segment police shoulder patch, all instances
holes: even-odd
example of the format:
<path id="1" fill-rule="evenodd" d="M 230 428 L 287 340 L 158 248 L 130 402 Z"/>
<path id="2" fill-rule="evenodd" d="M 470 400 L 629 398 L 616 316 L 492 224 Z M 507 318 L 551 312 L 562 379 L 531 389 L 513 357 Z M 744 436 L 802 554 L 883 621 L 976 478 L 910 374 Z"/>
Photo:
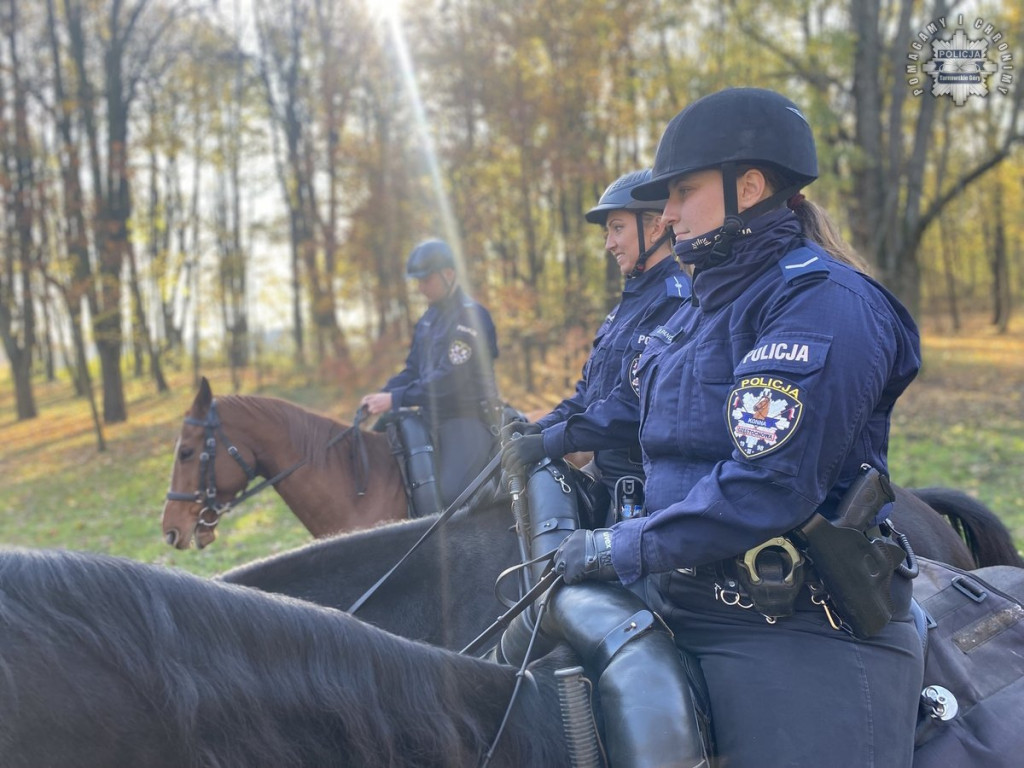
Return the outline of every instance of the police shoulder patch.
<path id="1" fill-rule="evenodd" d="M 727 413 L 727 418 L 734 443 L 740 452 L 749 458 L 756 458 L 778 449 L 792 437 L 799 425 L 803 408 L 799 387 L 792 382 L 778 376 L 764 375 L 755 375 L 740 378 L 739 385 L 730 395 Z"/>
<path id="2" fill-rule="evenodd" d="M 469 361 L 473 353 L 473 349 L 471 345 L 465 341 L 460 339 L 456 339 L 451 342 L 448 351 L 448 357 L 451 363 L 455 365 L 461 365 Z"/>

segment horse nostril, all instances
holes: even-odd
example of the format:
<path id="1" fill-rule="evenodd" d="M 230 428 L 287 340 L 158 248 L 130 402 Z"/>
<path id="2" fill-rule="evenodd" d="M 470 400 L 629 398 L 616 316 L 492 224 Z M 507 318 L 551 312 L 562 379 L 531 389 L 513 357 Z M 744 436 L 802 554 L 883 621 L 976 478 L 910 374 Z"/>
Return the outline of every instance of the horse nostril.
<path id="1" fill-rule="evenodd" d="M 167 544 L 172 547 L 176 545 L 178 537 L 178 532 L 173 530 L 165 533 L 164 539 Z"/>

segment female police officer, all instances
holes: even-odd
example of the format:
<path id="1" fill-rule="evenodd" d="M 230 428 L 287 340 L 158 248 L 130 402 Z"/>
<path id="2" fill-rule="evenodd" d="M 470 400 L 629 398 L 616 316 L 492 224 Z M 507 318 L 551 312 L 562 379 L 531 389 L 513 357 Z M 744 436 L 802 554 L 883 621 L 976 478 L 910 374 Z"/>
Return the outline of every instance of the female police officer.
<path id="1" fill-rule="evenodd" d="M 573 396 L 562 401 L 549 413 L 531 425 L 510 425 L 526 433 L 524 438 L 507 443 L 502 463 L 511 474 L 521 473 L 523 467 L 547 457 L 557 458 L 574 451 L 595 451 L 594 464 L 609 495 L 614 499 L 616 488 L 633 500 L 627 515 L 641 500 L 643 470 L 637 428 L 640 420 L 634 367 L 652 329 L 668 319 L 690 296 L 690 281 L 672 254 L 671 231 L 665 227 L 660 214 L 665 201 L 637 201 L 630 194 L 634 188 L 651 180 L 650 168 L 624 174 L 607 187 L 596 205 L 584 215 L 589 223 L 601 225 L 605 231 L 605 248 L 614 257 L 625 280 L 620 300 L 598 330 Z M 605 525 L 602 508 L 596 525 Z"/>
<path id="2" fill-rule="evenodd" d="M 554 562 L 569 583 L 588 578 L 634 582 L 649 574 L 661 574 L 662 611 L 680 647 L 696 656 L 707 682 L 717 749 L 729 766 L 910 766 L 922 671 L 922 648 L 908 609 L 911 589 L 906 568 L 896 564 L 881 575 L 892 618 L 868 637 L 854 635 L 817 572 L 836 565 L 840 572 L 858 573 L 857 562 L 833 563 L 822 557 L 812 570 L 786 536 L 815 514 L 834 519 L 844 495 L 866 464 L 885 472 L 891 408 L 920 368 L 919 338 L 912 319 L 891 293 L 819 245 L 821 217 L 797 192 L 817 177 L 816 151 L 810 127 L 796 105 L 773 91 L 743 88 L 720 91 L 692 103 L 669 123 L 659 143 L 651 182 L 633 191 L 638 198 L 669 198 L 663 215 L 676 234 L 676 253 L 695 268 L 693 288 L 696 316 L 680 315 L 654 332 L 641 360 L 641 441 L 647 473 L 647 517 L 623 521 L 606 530 L 573 532 L 557 551 Z M 873 507 L 867 526 L 877 523 L 886 510 Z M 752 598 L 750 587 L 779 586 Z"/>
<path id="3" fill-rule="evenodd" d="M 408 257 L 406 273 L 409 278 L 417 280 L 419 289 L 430 306 L 415 325 L 411 347 L 403 370 L 388 380 L 380 392 L 365 395 L 360 402 L 372 416 L 410 407 L 419 408 L 436 440 L 440 467 L 439 497 L 430 498 L 436 486 L 432 465 L 410 463 L 410 470 L 420 475 L 411 479 L 416 489 L 429 489 L 431 493 L 419 492 L 414 514 L 422 515 L 440 512 L 439 504 L 448 505 L 473 480 L 494 453 L 494 437 L 490 430 L 491 411 L 499 399 L 492 364 L 498 353 L 495 326 L 487 309 L 469 297 L 457 283 L 454 253 L 445 241 L 429 238 L 415 246 Z M 418 456 L 430 458 L 424 446 L 417 446 Z"/>

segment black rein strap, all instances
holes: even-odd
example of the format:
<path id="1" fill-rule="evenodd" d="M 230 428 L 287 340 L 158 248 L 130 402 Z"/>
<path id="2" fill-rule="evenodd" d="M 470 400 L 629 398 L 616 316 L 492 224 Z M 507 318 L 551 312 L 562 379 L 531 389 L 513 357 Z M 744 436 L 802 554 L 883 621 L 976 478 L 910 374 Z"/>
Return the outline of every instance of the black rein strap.
<path id="1" fill-rule="evenodd" d="M 350 434 L 354 436 L 350 444 L 350 457 L 353 468 L 353 474 L 355 478 L 357 496 L 364 496 L 366 492 L 369 474 L 369 461 L 362 431 L 359 427 L 368 415 L 368 409 L 364 406 L 360 406 L 356 411 L 352 426 L 331 438 L 326 447 L 330 448 Z"/>
<path id="2" fill-rule="evenodd" d="M 484 484 L 500 463 L 501 457 L 500 449 L 481 472 L 439 516 L 435 522 L 430 526 L 404 555 L 374 584 L 347 609 L 347 613 L 355 613 L 402 564 L 445 522 Z"/>

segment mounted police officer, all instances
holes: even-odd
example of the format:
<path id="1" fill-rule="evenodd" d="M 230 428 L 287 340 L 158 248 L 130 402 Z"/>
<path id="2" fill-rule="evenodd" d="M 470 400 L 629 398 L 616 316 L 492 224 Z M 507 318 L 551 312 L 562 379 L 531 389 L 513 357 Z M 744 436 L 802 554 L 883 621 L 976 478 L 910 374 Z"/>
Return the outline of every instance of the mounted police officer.
<path id="1" fill-rule="evenodd" d="M 596 205 L 585 214 L 586 221 L 604 227 L 606 250 L 614 257 L 625 280 L 621 297 L 598 330 L 574 394 L 533 424 L 514 424 L 505 429 L 523 432 L 523 438 L 505 443 L 503 466 L 513 474 L 547 457 L 557 458 L 571 452 L 594 451 L 593 471 L 607 492 L 599 495 L 597 526 L 611 523 L 617 515 L 627 517 L 638 513 L 643 504 L 643 468 L 638 436 L 639 406 L 635 367 L 651 332 L 690 300 L 690 281 L 672 254 L 672 233 L 660 216 L 665 201 L 638 201 L 632 197 L 631 190 L 651 180 L 650 168 L 624 174 L 607 187 Z M 615 502 L 610 519 L 605 518 L 609 498 Z"/>
<path id="2" fill-rule="evenodd" d="M 415 246 L 407 259 L 406 276 L 418 281 L 418 288 L 430 306 L 415 325 L 411 348 L 402 371 L 390 378 L 379 392 L 364 396 L 361 401 L 370 414 L 402 414 L 399 424 L 406 460 L 406 476 L 416 516 L 440 512 L 477 476 L 497 448 L 494 434 L 491 430 L 491 417 L 499 400 L 492 362 L 498 355 L 495 326 L 488 310 L 468 296 L 457 283 L 454 253 L 448 243 L 438 239 L 428 239 Z M 433 455 L 436 446 L 439 462 Z"/>
<path id="3" fill-rule="evenodd" d="M 668 199 L 663 218 L 676 234 L 675 252 L 694 269 L 693 312 L 683 311 L 652 333 L 639 365 L 642 445 L 647 476 L 647 514 L 598 531 L 578 530 L 565 539 L 554 559 L 568 584 L 591 578 L 633 584 L 649 576 L 659 589 L 659 610 L 675 633 L 676 645 L 696 658 L 707 682 L 718 752 L 731 768 L 755 766 L 911 766 L 922 671 L 922 644 L 910 614 L 912 570 L 892 540 L 885 493 L 860 494 L 863 477 L 884 476 L 891 409 L 920 368 L 919 334 L 908 312 L 890 293 L 855 267 L 824 213 L 798 193 L 818 176 L 815 145 L 808 121 L 793 102 L 769 90 L 743 88 L 720 91 L 693 102 L 669 123 L 659 143 L 651 181 L 632 190 L 637 199 Z"/>

